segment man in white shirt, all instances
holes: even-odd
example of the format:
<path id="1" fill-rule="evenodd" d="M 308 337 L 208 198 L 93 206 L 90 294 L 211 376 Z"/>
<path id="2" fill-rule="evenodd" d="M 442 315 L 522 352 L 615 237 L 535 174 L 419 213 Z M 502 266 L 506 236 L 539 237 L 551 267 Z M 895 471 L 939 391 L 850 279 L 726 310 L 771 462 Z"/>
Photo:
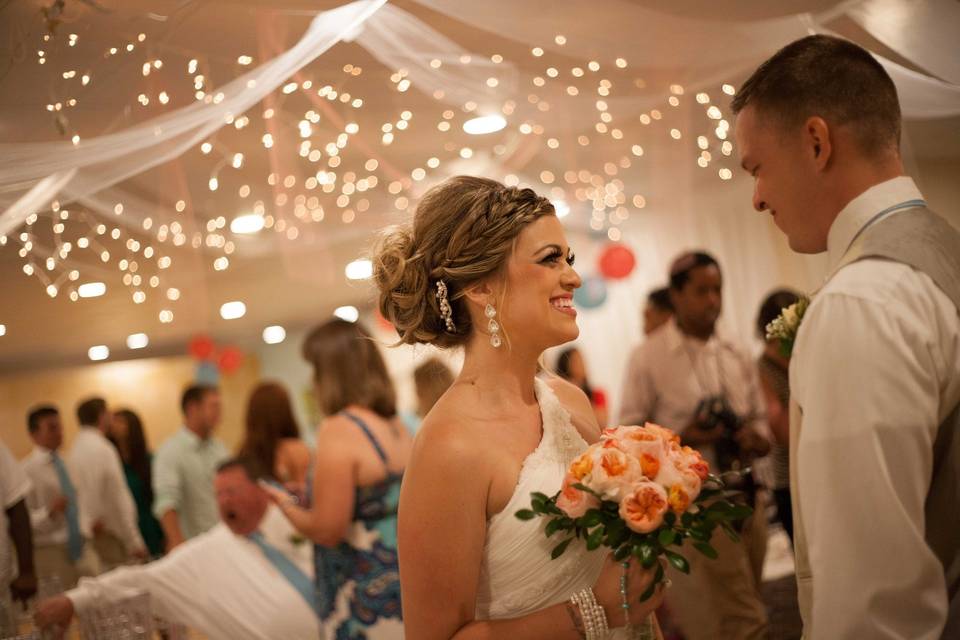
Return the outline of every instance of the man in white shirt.
<path id="1" fill-rule="evenodd" d="M 25 499 L 30 486 L 29 480 L 19 464 L 4 443 L 0 441 L 0 572 L 0 636 L 5 637 L 15 635 L 17 622 L 14 616 L 13 601 L 26 601 L 36 593 L 37 581 L 34 568 L 32 539 L 29 516 Z M 17 571 L 13 566 L 13 552 L 15 548 L 17 559 Z"/>
<path id="2" fill-rule="evenodd" d="M 867 52 L 850 42 L 827 36 L 810 36 L 788 45 L 763 64 L 738 92 L 733 105 L 741 164 L 755 178 L 754 208 L 770 212 L 796 252 L 829 254 L 830 275 L 802 319 L 791 360 L 791 477 L 800 604 L 807 640 L 934 640 L 960 637 L 960 381 L 960 233 L 927 208 L 913 181 L 905 176 L 899 149 L 901 117 L 896 88 L 882 66 Z"/>
<path id="3" fill-rule="evenodd" d="M 33 450 L 23 461 L 23 468 L 32 484 L 27 500 L 33 532 L 36 570 L 39 578 L 56 576 L 64 589 L 75 586 L 80 576 L 93 576 L 99 574 L 99 560 L 92 548 L 90 531 L 85 528 L 89 521 L 81 516 L 76 489 L 68 468 L 59 451 L 63 441 L 63 429 L 58 409 L 48 405 L 35 408 L 28 415 L 28 431 L 35 445 Z"/>
<path id="4" fill-rule="evenodd" d="M 623 388 L 620 424 L 639 424 L 650 420 L 680 433 L 683 443 L 699 450 L 714 472 L 743 468 L 770 451 L 769 429 L 762 415 L 763 401 L 752 357 L 715 331 L 722 304 L 722 276 L 717 260 L 704 252 L 690 252 L 677 257 L 670 269 L 670 296 L 675 316 L 651 334 L 631 355 Z M 666 594 L 666 602 L 688 640 L 749 640 L 765 637 L 767 620 L 759 589 L 766 546 L 766 523 L 761 500 L 750 478 L 743 488 L 758 512 L 743 524 L 741 542 L 734 542 L 719 530 L 711 542 L 718 550 L 719 558 L 712 561 L 695 552 L 686 554 L 692 566 L 689 576 L 672 571 L 673 588 Z"/>
<path id="5" fill-rule="evenodd" d="M 223 464 L 215 476 L 215 490 L 221 522 L 209 531 L 186 542 L 162 559 L 143 566 L 122 567 L 93 579 L 82 579 L 78 588 L 38 604 L 36 623 L 44 628 L 54 625 L 67 626 L 74 613 L 81 615 L 97 606 L 119 601 L 138 593 L 148 592 L 154 613 L 165 620 L 185 625 L 204 634 L 212 640 L 312 639 L 319 638 L 319 624 L 315 609 L 315 592 L 313 588 L 313 548 L 293 528 L 256 482 L 249 463 L 234 459 Z"/>
<path id="6" fill-rule="evenodd" d="M 221 416 L 221 395 L 215 387 L 197 384 L 187 388 L 180 399 L 185 425 L 164 442 L 157 452 L 153 462 L 154 514 L 160 522 L 164 532 L 168 552 L 187 540 L 208 530 L 217 523 L 217 505 L 212 491 L 213 479 L 217 466 L 229 456 L 226 447 L 213 435 Z"/>
<path id="7" fill-rule="evenodd" d="M 126 481 L 120 457 L 115 447 L 107 440 L 111 419 L 106 403 L 102 398 L 91 398 L 77 405 L 77 416 L 80 427 L 67 460 L 80 502 L 80 511 L 86 522 L 81 526 L 86 530 L 92 530 L 95 549 L 104 570 L 135 560 L 145 559 L 148 555 L 138 526 L 136 506 Z"/>

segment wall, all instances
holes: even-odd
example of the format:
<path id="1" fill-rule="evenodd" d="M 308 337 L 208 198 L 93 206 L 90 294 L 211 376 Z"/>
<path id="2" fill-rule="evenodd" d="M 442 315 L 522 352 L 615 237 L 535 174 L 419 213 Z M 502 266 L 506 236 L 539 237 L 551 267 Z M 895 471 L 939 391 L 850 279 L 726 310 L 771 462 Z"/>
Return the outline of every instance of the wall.
<path id="1" fill-rule="evenodd" d="M 74 408 L 78 402 L 94 395 L 104 396 L 111 408 L 130 408 L 139 414 L 145 425 L 149 445 L 153 450 L 182 424 L 179 402 L 182 391 L 194 378 L 196 366 L 191 358 L 184 356 L 101 363 L 69 368 L 34 371 L 0 377 L 0 436 L 18 458 L 24 456 L 33 447 L 26 428 L 26 414 L 31 407 L 39 403 L 51 403 L 59 407 L 64 422 L 67 447 L 78 429 Z M 239 370 L 221 379 L 224 412 L 218 435 L 232 451 L 242 438 L 246 399 L 259 378 L 260 368 L 256 355 L 247 358 Z"/>

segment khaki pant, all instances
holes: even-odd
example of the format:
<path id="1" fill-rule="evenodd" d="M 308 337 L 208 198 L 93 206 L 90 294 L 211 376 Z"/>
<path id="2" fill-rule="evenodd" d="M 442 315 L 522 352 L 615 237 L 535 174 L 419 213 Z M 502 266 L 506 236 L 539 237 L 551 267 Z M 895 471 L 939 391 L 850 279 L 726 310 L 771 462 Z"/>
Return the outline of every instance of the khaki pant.
<path id="1" fill-rule="evenodd" d="M 99 557 L 103 573 L 109 571 L 119 566 L 122 566 L 130 563 L 130 558 L 121 540 L 112 534 L 107 532 L 96 533 L 93 541 L 96 552 Z"/>
<path id="2" fill-rule="evenodd" d="M 720 555 L 717 560 L 711 560 L 685 544 L 683 554 L 690 562 L 690 575 L 685 575 L 669 567 L 668 574 L 674 585 L 666 593 L 665 600 L 675 622 L 687 640 L 756 640 L 767 638 L 767 616 L 760 592 L 762 569 L 767 543 L 767 527 L 763 500 L 758 496 L 755 514 L 745 521 L 740 543 L 734 542 L 718 527 L 710 543 Z"/>
<path id="3" fill-rule="evenodd" d="M 70 560 L 66 544 L 34 547 L 34 561 L 38 582 L 51 578 L 59 579 L 60 585 L 64 591 L 74 588 L 80 577 L 92 577 L 101 574 L 101 566 L 99 558 L 90 541 L 86 542 L 81 556 L 75 563 Z"/>

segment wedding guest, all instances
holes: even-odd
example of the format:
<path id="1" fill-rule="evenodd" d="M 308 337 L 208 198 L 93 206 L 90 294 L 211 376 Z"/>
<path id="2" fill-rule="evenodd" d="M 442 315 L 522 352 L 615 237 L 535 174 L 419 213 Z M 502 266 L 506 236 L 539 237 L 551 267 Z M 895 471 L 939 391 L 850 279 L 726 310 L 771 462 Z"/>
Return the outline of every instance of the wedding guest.
<path id="1" fill-rule="evenodd" d="M 596 415 L 598 424 L 603 428 L 608 425 L 608 412 L 605 393 L 600 389 L 594 387 L 588 382 L 586 365 L 581 351 L 575 347 L 571 347 L 564 350 L 559 354 L 555 368 L 556 374 L 582 390 L 590 401 Z"/>
<path id="2" fill-rule="evenodd" d="M 673 316 L 673 306 L 669 296 L 669 287 L 662 287 L 649 292 L 643 312 L 643 327 L 644 335 L 648 336 L 659 328 L 667 323 Z"/>
<path id="3" fill-rule="evenodd" d="M 300 432 L 294 416 L 290 398 L 283 386 L 273 382 L 265 382 L 258 385 L 249 396 L 245 421 L 245 435 L 239 449 L 239 455 L 252 461 L 256 466 L 258 477 L 270 479 L 281 483 L 298 496 L 305 496 L 307 478 L 312 459 L 312 453 L 300 436 Z"/>
<path id="4" fill-rule="evenodd" d="M 417 413 L 421 420 L 425 418 L 439 400 L 452 384 L 454 380 L 454 376 L 449 367 L 436 357 L 428 359 L 416 367 L 413 374 L 417 398 Z"/>
<path id="5" fill-rule="evenodd" d="M 379 310 L 397 329 L 402 343 L 464 349 L 464 366 L 450 389 L 434 406 L 419 433 L 402 489 L 399 529 L 404 620 L 407 637 L 428 640 L 458 638 L 565 639 L 582 638 L 586 622 L 603 612 L 613 625 L 644 621 L 661 600 L 660 591 L 648 601 L 621 610 L 620 583 L 624 577 L 629 593 L 642 593 L 654 577 L 634 563 L 627 570 L 607 559 L 608 554 L 574 543 L 555 561 L 549 552 L 557 543 L 546 538 L 539 523 L 516 519 L 514 511 L 530 503 L 530 491 L 558 492 L 569 464 L 601 435 L 592 407 L 582 390 L 554 376 L 549 383 L 536 377 L 542 352 L 578 337 L 572 293 L 581 283 L 562 227 L 549 200 L 528 189 L 507 187 L 493 180 L 459 175 L 426 192 L 410 224 L 386 234 L 374 257 L 374 277 L 379 289 Z M 593 603 L 581 610 L 575 603 L 581 595 Z"/>
<path id="6" fill-rule="evenodd" d="M 642 424 L 648 420 L 678 431 L 684 443 L 699 450 L 714 472 L 743 469 L 770 451 L 769 428 L 762 416 L 764 406 L 753 357 L 717 332 L 716 324 L 722 308 L 722 274 L 716 259 L 704 252 L 687 252 L 678 257 L 670 267 L 670 295 L 675 313 L 672 320 L 648 337 L 631 355 L 623 388 L 620 424 Z M 763 497 L 751 475 L 741 488 L 756 512 L 743 523 L 741 541 L 735 542 L 720 532 L 711 541 L 718 551 L 719 559 L 711 560 L 696 553 L 688 554 L 691 568 L 689 575 L 670 570 L 675 585 L 665 600 L 675 621 L 688 640 L 712 639 L 743 640 L 766 637 L 767 618 L 760 587 L 767 532 Z"/>
<path id="7" fill-rule="evenodd" d="M 312 487 L 312 507 L 306 510 L 282 492 L 268 488 L 281 509 L 296 529 L 315 543 L 318 609 L 325 638 L 361 637 L 372 640 L 403 638 L 396 542 L 397 513 L 400 485 L 412 445 L 412 437 L 397 417 L 394 387 L 376 343 L 363 325 L 334 318 L 313 330 L 303 342 L 303 357 L 313 366 L 318 404 L 325 417 L 317 430 L 316 467 Z"/>
<path id="8" fill-rule="evenodd" d="M 30 487 L 30 482 L 20 465 L 5 444 L 0 440 L 0 572 L 0 636 L 11 637 L 17 634 L 17 623 L 13 615 L 13 602 L 19 601 L 25 604 L 37 591 L 37 577 L 35 572 L 33 544 L 29 512 L 26 503 L 26 496 Z M 16 570 L 14 574 L 14 554 L 16 558 Z"/>
<path id="9" fill-rule="evenodd" d="M 89 521 L 81 526 L 92 531 L 94 547 L 102 569 L 106 570 L 133 561 L 147 558 L 147 551 L 138 527 L 136 506 L 125 479 L 121 460 L 116 450 L 107 439 L 112 417 L 103 398 L 93 397 L 80 403 L 77 408 L 77 417 L 80 427 L 66 461 L 77 493 L 81 515 Z"/>
<path id="10" fill-rule="evenodd" d="M 31 483 L 27 501 L 33 533 L 35 566 L 38 579 L 56 577 L 64 588 L 73 588 L 81 576 L 93 576 L 100 573 L 100 562 L 93 548 L 89 519 L 83 516 L 75 485 L 69 469 L 60 454 L 63 438 L 63 428 L 59 412 L 54 406 L 44 405 L 32 409 L 27 416 L 28 430 L 35 447 L 21 464 Z"/>
<path id="11" fill-rule="evenodd" d="M 66 627 L 75 614 L 81 615 L 93 609 L 122 601 L 136 594 L 148 593 L 153 613 L 166 621 L 184 625 L 214 640 L 310 639 L 319 637 L 320 631 L 314 608 L 312 562 L 310 545 L 297 542 L 293 529 L 256 482 L 254 466 L 241 459 L 232 459 L 220 465 L 214 480 L 214 489 L 221 521 L 210 530 L 185 542 L 173 553 L 146 565 L 122 567 L 92 579 L 84 578 L 76 589 L 38 603 L 34 621 L 42 629 L 58 626 Z"/>
<path id="12" fill-rule="evenodd" d="M 774 438 L 770 456 L 773 482 L 772 492 L 777 508 L 777 516 L 789 537 L 793 541 L 793 525 L 789 475 L 789 402 L 790 396 L 788 371 L 790 357 L 784 350 L 783 340 L 767 337 L 766 327 L 781 314 L 782 310 L 798 302 L 798 294 L 788 289 L 779 289 L 768 295 L 762 303 L 757 316 L 757 332 L 764 341 L 764 350 L 758 360 L 759 379 L 766 405 L 767 420 Z"/>
<path id="13" fill-rule="evenodd" d="M 162 528 L 152 512 L 153 497 L 152 478 L 152 454 L 148 448 L 145 431 L 138 415 L 129 409 L 121 409 L 114 413 L 109 438 L 119 452 L 123 465 L 125 477 L 137 508 L 138 526 L 151 557 L 158 557 L 164 553 L 164 541 Z"/>
<path id="14" fill-rule="evenodd" d="M 221 417 L 221 400 L 217 387 L 197 384 L 187 388 L 180 399 L 185 425 L 162 444 L 155 456 L 153 469 L 154 513 L 161 523 L 168 551 L 213 527 L 217 522 L 217 507 L 212 485 L 217 466 L 229 456 L 225 445 L 213 435 Z"/>
<path id="15" fill-rule="evenodd" d="M 818 35 L 792 42 L 762 64 L 738 91 L 732 106 L 737 118 L 735 133 L 743 167 L 755 178 L 753 203 L 757 211 L 769 211 L 795 251 L 828 254 L 829 275 L 798 326 L 791 364 L 790 448 L 798 583 L 805 639 L 876 638 L 929 640 L 960 637 L 960 387 L 960 233 L 928 207 L 913 180 L 906 176 L 900 151 L 901 113 L 896 87 L 882 65 L 868 51 L 840 38 Z"/>

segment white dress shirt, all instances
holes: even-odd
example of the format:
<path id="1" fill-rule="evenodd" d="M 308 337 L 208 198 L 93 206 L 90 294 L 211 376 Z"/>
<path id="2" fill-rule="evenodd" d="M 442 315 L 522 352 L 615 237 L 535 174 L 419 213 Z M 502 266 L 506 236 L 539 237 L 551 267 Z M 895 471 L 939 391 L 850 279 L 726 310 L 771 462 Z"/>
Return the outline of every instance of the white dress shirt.
<path id="1" fill-rule="evenodd" d="M 38 546 L 49 546 L 66 544 L 68 540 L 68 523 L 64 512 L 54 515 L 50 515 L 49 508 L 50 503 L 63 494 L 50 450 L 37 446 L 22 462 L 23 468 L 30 480 L 32 487 L 27 496 L 27 500 L 33 533 L 34 544 Z M 84 527 L 90 523 L 80 514 L 78 505 L 79 522 L 82 535 L 90 539 L 90 530 Z M 73 471 L 68 466 L 67 471 L 76 488 Z"/>
<path id="2" fill-rule="evenodd" d="M 300 594 L 275 567 L 255 544 L 243 536 L 236 535 L 221 522 L 207 532 L 189 540 L 164 558 L 146 565 L 120 567 L 95 578 L 82 578 L 77 588 L 66 593 L 79 614 L 95 606 L 126 598 L 138 592 L 149 592 L 154 613 L 161 618 L 190 627 L 213 640 L 266 640 L 270 639 L 313 640 L 320 637 L 317 615 Z M 310 578 L 314 577 L 312 544 L 300 538 L 276 506 L 270 504 L 260 527 L 266 541 L 279 550 Z"/>
<path id="3" fill-rule="evenodd" d="M 7 587 L 15 575 L 13 564 L 13 555 L 12 544 L 9 538 L 6 510 L 10 508 L 26 497 L 30 487 L 29 480 L 18 462 L 4 443 L 0 440 L 0 587 L 4 593 L 8 593 Z"/>
<path id="4" fill-rule="evenodd" d="M 938 427 L 960 400 L 960 320 L 956 307 L 928 276 L 898 262 L 865 258 L 840 269 L 815 296 L 802 322 L 791 365 L 791 389 L 804 415 L 796 453 L 798 490 L 813 582 L 812 624 L 805 630 L 806 640 L 885 639 L 938 640 L 946 617 L 947 597 L 942 566 L 924 540 L 924 505 L 932 474 L 934 441 Z M 900 177 L 873 187 L 850 202 L 839 214 L 828 235 L 828 256 L 833 270 L 859 231 L 878 213 L 896 204 L 921 197 L 911 178 Z"/>
<path id="5" fill-rule="evenodd" d="M 125 478 L 121 460 L 115 448 L 96 427 L 81 427 L 74 441 L 72 449 L 66 459 L 78 496 L 79 509 L 81 516 L 81 531 L 92 531 L 94 522 L 101 522 L 106 530 L 122 541 L 128 553 L 146 548 L 138 527 L 136 507 Z"/>
<path id="6" fill-rule="evenodd" d="M 683 334 L 673 318 L 649 336 L 631 355 L 623 385 L 620 424 L 641 424 L 646 419 L 680 433 L 692 422 L 700 401 L 710 396 L 725 395 L 733 412 L 746 420 L 762 435 L 769 438 L 770 432 L 762 409 L 764 405 L 756 365 L 748 353 L 722 337 L 715 334 L 705 342 Z M 717 463 L 713 444 L 697 447 L 715 472 Z"/>

